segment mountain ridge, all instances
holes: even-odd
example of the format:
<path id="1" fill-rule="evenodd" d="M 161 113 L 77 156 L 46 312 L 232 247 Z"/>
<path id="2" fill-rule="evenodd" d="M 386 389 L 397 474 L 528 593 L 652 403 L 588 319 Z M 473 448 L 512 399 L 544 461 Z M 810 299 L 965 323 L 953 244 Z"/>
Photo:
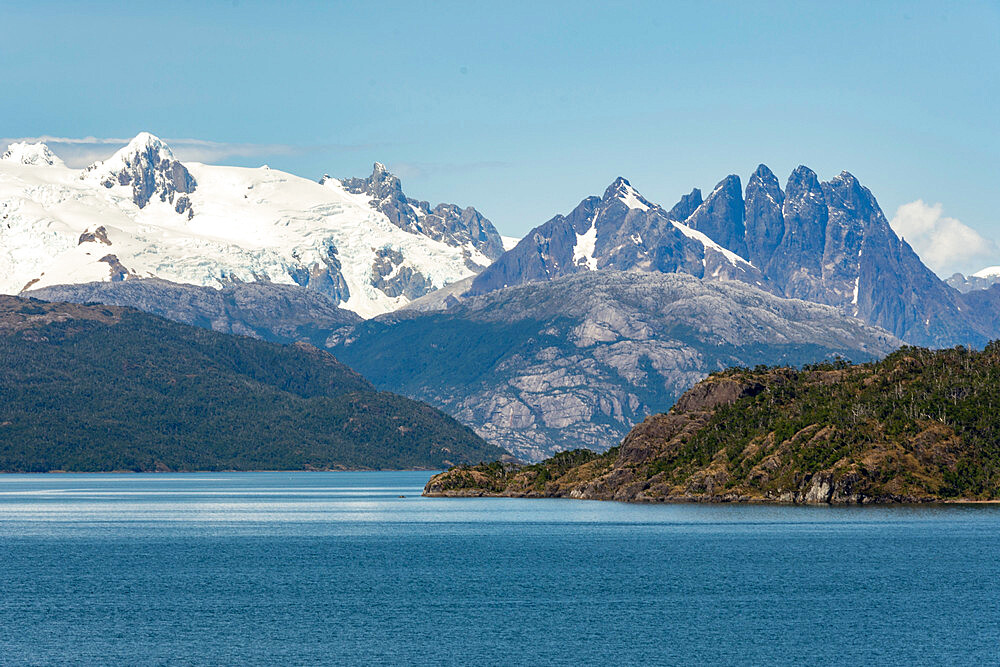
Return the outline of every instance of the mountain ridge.
<path id="1" fill-rule="evenodd" d="M 382 170 L 383 182 L 391 184 L 411 214 L 424 221 L 417 225 L 397 225 L 385 214 L 386 206 L 358 185 L 359 179 L 312 181 L 265 167 L 251 169 L 177 161 L 167 143 L 148 133 L 141 133 L 112 156 L 81 170 L 69 169 L 43 144 L 13 144 L 0 162 L 0 291 L 10 293 L 60 284 L 126 280 L 136 277 L 154 277 L 197 285 L 220 287 L 233 281 L 295 284 L 319 291 L 362 316 L 371 316 L 395 309 L 424 294 L 478 272 L 503 250 L 502 240 L 490 222 L 476 210 L 442 203 L 435 208 L 404 196 L 397 178 Z"/>
<path id="2" fill-rule="evenodd" d="M 567 215 L 558 215 L 529 232 L 517 245 L 476 276 L 466 294 L 476 296 L 509 286 L 604 268 L 688 274 L 708 280 L 736 280 L 782 296 L 835 306 L 916 345 L 946 346 L 960 343 L 982 347 L 996 332 L 987 313 L 973 312 L 972 302 L 936 276 L 891 228 L 873 194 L 846 170 L 822 183 L 814 171 L 802 165 L 793 170 L 783 190 L 767 165 L 760 164 L 742 190 L 738 175 L 727 176 L 704 199 L 696 188 L 668 211 L 649 201 L 619 176 L 600 197 L 587 197 Z"/>
<path id="3" fill-rule="evenodd" d="M 335 355 L 382 387 L 418 398 L 444 409 L 488 439 L 531 461 L 558 450 L 584 446 L 602 450 L 617 443 L 632 425 L 650 413 L 668 408 L 681 393 L 708 373 L 733 364 L 808 363 L 840 355 L 859 360 L 881 357 L 902 344 L 896 338 L 827 306 L 777 297 L 752 286 L 722 281 L 703 281 L 688 275 L 604 270 L 579 272 L 549 281 L 522 285 L 432 306 L 430 310 L 405 309 L 340 329 L 326 342 Z"/>
<path id="4" fill-rule="evenodd" d="M 448 460 L 485 458 L 505 453 L 433 407 L 400 396 L 376 391 L 370 382 L 326 352 L 304 343 L 286 346 L 191 327 L 128 308 L 47 302 L 0 295 L 0 395 L 0 470 L 16 472 L 99 471 L 437 468 Z"/>

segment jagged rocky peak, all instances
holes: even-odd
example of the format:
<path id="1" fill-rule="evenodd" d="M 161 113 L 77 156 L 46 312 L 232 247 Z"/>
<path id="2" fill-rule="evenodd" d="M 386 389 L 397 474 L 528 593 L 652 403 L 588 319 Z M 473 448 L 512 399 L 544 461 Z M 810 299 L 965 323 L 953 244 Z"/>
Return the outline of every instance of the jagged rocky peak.
<path id="1" fill-rule="evenodd" d="M 794 201 L 797 199 L 811 199 L 815 201 L 822 197 L 820 183 L 817 174 L 811 169 L 803 165 L 799 165 L 790 174 L 785 188 L 786 204 L 790 200 Z"/>
<path id="2" fill-rule="evenodd" d="M 767 273 L 789 295 L 794 295 L 800 298 L 812 298 L 813 292 L 821 292 L 822 264 L 825 245 L 828 210 L 822 187 L 815 172 L 804 166 L 798 166 L 790 175 L 786 185 L 782 212 L 784 221 L 784 235 L 771 260 Z"/>
<path id="3" fill-rule="evenodd" d="M 186 214 L 190 220 L 194 213 L 188 195 L 196 190 L 196 181 L 184 165 L 176 159 L 167 145 L 159 138 L 147 132 L 141 132 L 126 145 L 107 160 L 96 162 L 87 168 L 81 178 L 95 179 L 108 189 L 118 186 L 132 186 L 133 202 L 142 209 L 155 197 L 161 201 L 173 204 L 177 213 Z"/>
<path id="4" fill-rule="evenodd" d="M 849 172 L 843 171 L 828 182 L 822 184 L 823 192 L 829 206 L 834 207 L 842 207 L 864 217 L 871 217 L 879 208 L 876 199 L 869 189 L 861 184 L 856 177 Z"/>
<path id="5" fill-rule="evenodd" d="M 364 178 L 347 178 L 340 181 L 342 186 L 349 191 L 358 194 L 366 194 L 380 200 L 388 198 L 400 198 L 401 203 L 406 203 L 399 178 L 387 170 L 383 163 L 374 162 L 371 176 Z M 325 177 L 320 183 L 324 183 L 329 177 Z"/>
<path id="6" fill-rule="evenodd" d="M 389 171 L 384 164 L 375 161 L 371 176 L 364 178 L 346 178 L 338 181 L 339 185 L 349 192 L 367 195 L 372 198 L 372 206 L 382 213 L 396 226 L 412 233 L 422 234 L 452 246 L 463 248 L 466 252 L 466 265 L 472 270 L 479 271 L 504 252 L 502 239 L 492 223 L 472 206 L 463 208 L 453 204 L 439 204 L 433 208 L 426 202 L 407 197 L 403 192 L 400 179 Z M 325 175 L 320 184 L 331 183 L 335 180 Z"/>
<path id="7" fill-rule="evenodd" d="M 648 210 L 655 206 L 640 195 L 625 178 L 619 176 L 609 185 L 604 194 L 602 200 L 606 202 L 617 200 L 630 209 Z"/>
<path id="8" fill-rule="evenodd" d="M 747 258 L 757 266 L 762 268 L 768 266 L 775 250 L 783 238 L 785 229 L 782 211 L 784 200 L 784 194 L 774 173 L 765 164 L 760 164 L 747 182 L 744 200 Z"/>
<path id="9" fill-rule="evenodd" d="M 53 153 L 45 143 L 39 142 L 15 142 L 9 144 L 5 152 L 0 156 L 0 160 L 26 165 L 37 166 L 63 166 L 63 161 Z"/>
<path id="10" fill-rule="evenodd" d="M 703 202 L 701 190 L 695 187 L 689 194 L 682 196 L 680 200 L 667 214 L 670 219 L 684 222 Z"/>
<path id="11" fill-rule="evenodd" d="M 695 211 L 687 218 L 687 225 L 702 232 L 718 244 L 742 257 L 746 257 L 747 251 L 745 242 L 744 205 L 741 182 L 737 175 L 729 175 L 718 184 L 713 191 Z"/>

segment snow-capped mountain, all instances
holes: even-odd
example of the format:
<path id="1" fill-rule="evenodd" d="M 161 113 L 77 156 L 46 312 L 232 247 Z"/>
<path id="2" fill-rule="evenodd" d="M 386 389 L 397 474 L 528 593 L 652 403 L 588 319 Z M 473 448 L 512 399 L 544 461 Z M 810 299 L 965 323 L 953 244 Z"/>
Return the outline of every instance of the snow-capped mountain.
<path id="1" fill-rule="evenodd" d="M 991 266 L 980 270 L 968 276 L 959 273 L 955 273 L 944 282 L 953 287 L 961 292 L 966 293 L 976 290 L 982 290 L 990 288 L 994 284 L 1000 283 L 1000 266 Z"/>
<path id="2" fill-rule="evenodd" d="M 472 295 L 485 294 L 504 287 L 594 270 L 642 270 L 666 273 L 685 273 L 710 280 L 734 280 L 766 288 L 766 280 L 750 262 L 710 238 L 701 231 L 672 218 L 667 211 L 645 199 L 623 178 L 617 178 L 606 190 L 602 197 L 589 196 L 566 216 L 558 215 L 531 231 L 514 247 L 474 279 L 468 293 Z"/>
<path id="3" fill-rule="evenodd" d="M 9 145 L 4 153 L 0 156 L 0 160 L 25 165 L 64 166 L 63 161 L 59 158 L 43 143 L 16 142 Z"/>
<path id="4" fill-rule="evenodd" d="M 725 280 L 746 283 L 780 296 L 830 305 L 888 331 L 908 342 L 929 346 L 980 345 L 1000 333 L 970 300 L 940 280 L 891 229 L 873 194 L 847 171 L 823 183 L 813 171 L 801 165 L 792 172 L 783 191 L 770 169 L 761 164 L 748 181 L 744 195 L 738 175 L 726 176 L 705 199 L 696 188 L 668 211 L 644 198 L 622 177 L 613 182 L 601 197 L 588 197 L 566 216 L 558 215 L 532 230 L 519 243 L 473 279 L 466 292 L 451 294 L 450 302 L 525 283 L 551 280 L 570 274 L 607 269 L 689 274 L 708 281 Z M 977 284 L 990 281 L 985 269 Z"/>
<path id="5" fill-rule="evenodd" d="M 372 179 L 324 179 L 319 183 L 266 167 L 243 168 L 179 162 L 162 140 L 143 132 L 111 157 L 81 170 L 68 169 L 44 144 L 11 144 L 0 160 L 0 292 L 16 294 L 28 288 L 153 276 L 176 282 L 217 287 L 236 281 L 268 281 L 280 284 L 295 284 L 319 291 L 366 318 L 392 310 L 430 291 L 475 274 L 503 252 L 502 240 L 491 223 L 474 209 L 443 205 L 434 208 L 403 196 L 398 180 L 377 164 Z M 392 201 L 410 206 L 404 224 L 392 218 L 381 189 L 363 186 L 367 182 L 388 186 L 397 197 Z"/>
<path id="6" fill-rule="evenodd" d="M 392 223 L 405 230 L 430 237 L 462 248 L 472 269 L 477 271 L 482 268 L 479 258 L 473 256 L 476 250 L 492 260 L 500 256 L 504 250 L 502 238 L 490 222 L 471 206 L 463 209 L 453 204 L 440 204 L 432 209 L 428 202 L 415 200 L 404 195 L 398 178 L 387 171 L 383 164 L 376 162 L 371 176 L 365 179 L 355 178 L 341 180 L 338 185 L 351 193 L 371 196 L 371 205 L 384 214 Z M 328 175 L 319 181 L 324 184 L 330 181 Z"/>

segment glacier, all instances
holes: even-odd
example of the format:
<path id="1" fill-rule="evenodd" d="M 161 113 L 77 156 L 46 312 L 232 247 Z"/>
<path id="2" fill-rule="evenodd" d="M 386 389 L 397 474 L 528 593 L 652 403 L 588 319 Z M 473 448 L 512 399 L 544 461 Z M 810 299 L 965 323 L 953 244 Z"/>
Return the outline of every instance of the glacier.
<path id="1" fill-rule="evenodd" d="M 398 226 L 374 206 L 368 194 L 348 191 L 339 179 L 326 178 L 320 183 L 268 167 L 246 168 L 177 161 L 164 141 L 144 131 L 111 157 L 81 170 L 69 168 L 43 144 L 12 144 L 0 159 L 0 293 L 17 294 L 25 290 L 55 285 L 149 277 L 218 288 L 232 283 L 261 281 L 304 286 L 324 292 L 345 308 L 367 318 L 394 310 L 423 294 L 474 275 L 494 259 L 472 242 L 438 233 L 437 238 Z"/>

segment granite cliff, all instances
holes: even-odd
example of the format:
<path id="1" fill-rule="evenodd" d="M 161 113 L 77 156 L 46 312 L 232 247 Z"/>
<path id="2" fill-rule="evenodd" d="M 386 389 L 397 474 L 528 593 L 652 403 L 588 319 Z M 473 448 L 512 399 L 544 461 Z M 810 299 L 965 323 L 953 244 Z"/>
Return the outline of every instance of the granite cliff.
<path id="1" fill-rule="evenodd" d="M 576 273 L 551 281 L 508 288 L 464 300 L 440 311 L 403 310 L 335 331 L 326 344 L 337 357 L 372 380 L 379 387 L 424 400 L 456 416 L 488 440 L 501 445 L 525 460 L 538 460 L 559 450 L 583 446 L 603 450 L 617 443 L 634 423 L 655 412 L 667 409 L 684 390 L 708 374 L 732 365 L 803 364 L 842 355 L 860 362 L 883 356 L 902 344 L 897 339 L 831 307 L 780 297 L 738 282 L 700 280 L 689 275 L 605 270 Z"/>
<path id="2" fill-rule="evenodd" d="M 587 197 L 569 215 L 559 215 L 532 230 L 518 244 L 472 280 L 467 295 L 480 295 L 509 286 L 549 280 L 580 272 L 608 269 L 687 274 L 708 280 L 740 281 L 781 296 L 830 305 L 888 331 L 908 343 L 938 347 L 962 344 L 981 346 L 999 333 L 982 313 L 970 307 L 958 290 L 938 278 L 892 230 L 872 192 L 846 171 L 825 182 L 804 165 L 793 170 L 783 190 L 775 174 L 761 164 L 742 190 L 739 176 L 727 175 L 704 200 L 696 188 L 668 211 L 643 197 L 625 179 L 616 179 L 601 197 Z"/>

